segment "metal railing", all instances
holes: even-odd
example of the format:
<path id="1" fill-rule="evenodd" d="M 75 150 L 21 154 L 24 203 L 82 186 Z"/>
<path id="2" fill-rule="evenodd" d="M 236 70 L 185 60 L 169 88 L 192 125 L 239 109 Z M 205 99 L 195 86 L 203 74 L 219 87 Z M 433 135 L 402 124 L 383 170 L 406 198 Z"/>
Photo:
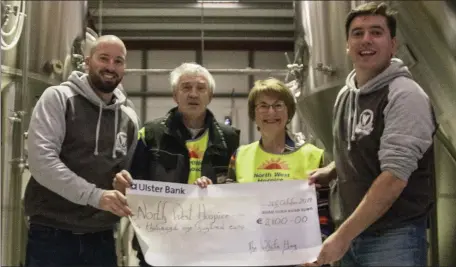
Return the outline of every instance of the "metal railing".
<path id="1" fill-rule="evenodd" d="M 245 75 L 266 74 L 271 74 L 285 76 L 289 73 L 289 69 L 260 69 L 246 68 L 244 69 L 207 69 L 212 74 L 241 74 Z M 128 75 L 147 75 L 164 74 L 168 74 L 174 69 L 126 69 L 125 72 Z"/>

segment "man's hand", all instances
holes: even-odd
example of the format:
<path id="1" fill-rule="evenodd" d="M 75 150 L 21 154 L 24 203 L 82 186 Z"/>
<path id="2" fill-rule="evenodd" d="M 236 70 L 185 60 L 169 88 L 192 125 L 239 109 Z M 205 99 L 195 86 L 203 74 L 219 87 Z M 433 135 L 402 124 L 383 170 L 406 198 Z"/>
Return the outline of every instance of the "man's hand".
<path id="1" fill-rule="evenodd" d="M 328 186 L 330 181 L 336 178 L 337 174 L 336 175 L 335 165 L 336 164 L 332 163 L 328 165 L 328 166 L 314 170 L 309 174 L 309 185 L 315 184 L 316 188 L 320 188 L 323 186 Z"/>
<path id="2" fill-rule="evenodd" d="M 206 188 L 208 185 L 213 184 L 211 180 L 208 178 L 204 176 L 203 176 L 199 178 L 194 182 L 194 184 L 199 186 L 201 188 Z"/>
<path id="3" fill-rule="evenodd" d="M 126 198 L 122 193 L 116 190 L 108 190 L 104 191 L 100 200 L 100 209 L 111 212 L 112 213 L 118 216 L 122 217 L 132 215 L 131 209 L 128 206 Z"/>
<path id="4" fill-rule="evenodd" d="M 319 266 L 327 264 L 332 264 L 340 260 L 345 254 L 348 250 L 352 241 L 344 237 L 336 231 L 336 232 L 327 238 L 323 243 L 322 248 L 320 252 L 316 262 L 310 263 L 306 263 L 302 266 Z"/>
<path id="5" fill-rule="evenodd" d="M 352 240 L 346 238 L 341 235 L 336 231 L 335 233 L 331 235 L 324 241 L 323 245 L 317 260 L 318 265 L 331 264 L 335 263 L 335 262 L 340 260 L 347 252 L 350 246 Z"/>
<path id="6" fill-rule="evenodd" d="M 120 171 L 122 172 L 117 173 L 113 180 L 113 184 L 112 184 L 114 189 L 119 191 L 123 194 L 125 195 L 126 191 L 126 187 L 127 188 L 131 187 L 133 180 L 129 172 L 125 170 Z"/>

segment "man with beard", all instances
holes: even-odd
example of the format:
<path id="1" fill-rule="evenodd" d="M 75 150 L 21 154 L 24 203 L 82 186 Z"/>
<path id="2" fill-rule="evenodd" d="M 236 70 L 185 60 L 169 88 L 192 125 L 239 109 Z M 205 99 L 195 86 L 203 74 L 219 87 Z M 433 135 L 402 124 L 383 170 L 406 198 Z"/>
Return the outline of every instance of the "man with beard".
<path id="1" fill-rule="evenodd" d="M 122 41 L 114 36 L 102 36 L 95 43 L 86 59 L 87 73 L 73 71 L 67 82 L 47 88 L 38 101 L 33 111 L 28 132 L 28 158 L 30 170 L 32 175 L 25 191 L 25 212 L 30 221 L 25 267 L 76 266 L 117 266 L 117 260 L 113 230 L 120 217 L 131 214 L 123 194 L 113 189 L 112 180 L 116 173 L 127 168 L 137 143 L 138 127 L 139 122 L 130 102 L 117 87 L 124 76 L 126 49 Z"/>

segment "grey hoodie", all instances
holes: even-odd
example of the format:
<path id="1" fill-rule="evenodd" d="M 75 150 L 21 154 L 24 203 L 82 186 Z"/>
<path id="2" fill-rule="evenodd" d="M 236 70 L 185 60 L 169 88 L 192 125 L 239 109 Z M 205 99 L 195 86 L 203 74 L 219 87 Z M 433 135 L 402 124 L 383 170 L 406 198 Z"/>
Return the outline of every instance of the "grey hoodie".
<path id="1" fill-rule="evenodd" d="M 28 161 L 32 177 L 27 186 L 25 194 L 25 212 L 30 218 L 30 222 L 83 233 L 110 229 L 119 218 L 113 214 L 98 209 L 101 196 L 104 191 L 112 189 L 112 181 L 116 173 L 128 167 L 137 142 L 139 121 L 131 103 L 117 87 L 114 91 L 114 98 L 111 104 L 107 105 L 95 94 L 88 81 L 88 75 L 80 72 L 73 72 L 66 83 L 46 89 L 33 110 L 28 132 Z"/>
<path id="2" fill-rule="evenodd" d="M 400 59 L 393 58 L 389 67 L 360 88 L 355 86 L 355 71 L 350 72 L 346 80 L 346 85 L 339 93 L 336 99 L 333 122 L 334 150 L 334 156 L 338 178 L 332 189 L 332 215 L 336 223 L 340 224 L 354 211 L 376 178 L 384 171 L 389 171 L 397 177 L 409 182 L 399 198 L 385 215 L 368 229 L 372 231 L 395 227 L 425 217 L 432 203 L 432 195 L 431 180 L 434 176 L 433 136 L 436 128 L 436 124 L 430 100 L 421 87 L 414 81 L 408 69 Z"/>

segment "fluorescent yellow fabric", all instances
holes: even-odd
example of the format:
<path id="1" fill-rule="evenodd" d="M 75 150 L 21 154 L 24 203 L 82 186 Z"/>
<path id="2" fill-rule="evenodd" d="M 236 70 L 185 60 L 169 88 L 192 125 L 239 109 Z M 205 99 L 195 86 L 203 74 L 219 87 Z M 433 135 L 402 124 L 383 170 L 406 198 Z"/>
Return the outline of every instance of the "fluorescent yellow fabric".
<path id="1" fill-rule="evenodd" d="M 190 167 L 188 182 L 188 184 L 193 184 L 197 179 L 201 177 L 201 167 L 204 154 L 207 148 L 208 138 L 208 130 L 206 130 L 204 134 L 197 139 L 191 140 L 186 141 L 186 145 L 189 153 Z"/>
<path id="2" fill-rule="evenodd" d="M 247 145 L 241 146 L 237 152 L 235 169 L 236 171 L 236 179 L 238 183 L 277 181 L 288 180 L 306 180 L 310 171 L 319 168 L 323 155 L 323 150 L 311 144 L 306 144 L 294 151 L 282 154 L 274 154 L 266 152 L 262 149 L 258 141 Z"/>

